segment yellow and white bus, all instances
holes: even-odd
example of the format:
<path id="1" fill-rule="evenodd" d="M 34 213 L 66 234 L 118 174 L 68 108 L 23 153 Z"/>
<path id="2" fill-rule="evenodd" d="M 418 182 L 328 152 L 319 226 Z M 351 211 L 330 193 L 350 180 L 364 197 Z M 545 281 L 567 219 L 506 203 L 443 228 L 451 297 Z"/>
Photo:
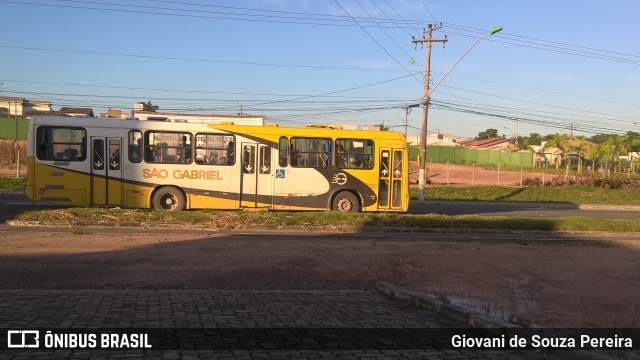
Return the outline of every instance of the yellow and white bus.
<path id="1" fill-rule="evenodd" d="M 130 208 L 149 208 L 161 210 L 263 208 L 275 210 L 334 210 L 344 212 L 407 211 L 409 203 L 408 159 L 404 135 L 396 132 L 345 130 L 322 127 L 292 128 L 272 126 L 250 126 L 227 124 L 211 124 L 49 116 L 34 116 L 30 122 L 28 136 L 28 173 L 27 194 L 31 199 L 77 206 L 100 206 Z"/>

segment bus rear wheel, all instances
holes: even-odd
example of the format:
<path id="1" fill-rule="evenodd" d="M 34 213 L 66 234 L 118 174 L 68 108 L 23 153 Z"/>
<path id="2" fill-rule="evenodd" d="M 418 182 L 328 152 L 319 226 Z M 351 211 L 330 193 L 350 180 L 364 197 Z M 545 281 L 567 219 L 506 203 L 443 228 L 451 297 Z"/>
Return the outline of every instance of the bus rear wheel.
<path id="1" fill-rule="evenodd" d="M 176 188 L 172 187 L 162 187 L 155 192 L 152 199 L 152 207 L 154 210 L 173 211 L 181 211 L 185 209 L 186 205 L 186 201 L 184 196 L 182 192 Z"/>
<path id="2" fill-rule="evenodd" d="M 334 199 L 333 204 L 333 210 L 336 211 L 348 213 L 352 213 L 359 212 L 360 205 L 356 196 L 352 192 L 343 191 L 338 194 Z"/>

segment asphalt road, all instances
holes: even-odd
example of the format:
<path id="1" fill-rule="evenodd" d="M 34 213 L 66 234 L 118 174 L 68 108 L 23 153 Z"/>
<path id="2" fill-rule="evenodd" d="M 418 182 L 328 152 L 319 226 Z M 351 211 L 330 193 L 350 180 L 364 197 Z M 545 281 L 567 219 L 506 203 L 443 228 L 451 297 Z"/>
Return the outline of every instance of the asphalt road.
<path id="1" fill-rule="evenodd" d="M 410 214 L 429 214 L 460 215 L 469 214 L 489 216 L 536 217 L 556 218 L 569 217 L 609 218 L 626 219 L 633 219 L 640 218 L 640 207 L 624 206 L 593 205 L 583 206 L 576 204 L 556 203 L 552 204 L 542 203 L 487 202 L 461 201 L 412 201 L 409 211 Z M 17 190 L 0 190 L 0 223 L 4 223 L 11 217 L 24 210 L 59 208 L 63 206 L 38 202 L 32 202 L 25 195 L 23 191 Z"/>

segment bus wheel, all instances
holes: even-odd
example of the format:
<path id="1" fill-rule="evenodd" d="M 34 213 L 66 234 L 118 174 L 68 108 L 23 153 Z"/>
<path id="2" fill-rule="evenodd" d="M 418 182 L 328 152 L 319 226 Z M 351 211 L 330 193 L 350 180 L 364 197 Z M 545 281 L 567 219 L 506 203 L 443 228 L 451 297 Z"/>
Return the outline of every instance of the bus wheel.
<path id="1" fill-rule="evenodd" d="M 152 203 L 152 208 L 155 210 L 176 211 L 180 211 L 184 210 L 186 205 L 186 201 L 184 196 L 182 192 L 176 188 L 172 187 L 162 187 L 155 192 L 153 196 Z"/>
<path id="2" fill-rule="evenodd" d="M 335 198 L 333 202 L 333 210 L 341 212 L 359 212 L 359 203 L 355 195 L 351 192 L 343 191 L 338 194 Z"/>

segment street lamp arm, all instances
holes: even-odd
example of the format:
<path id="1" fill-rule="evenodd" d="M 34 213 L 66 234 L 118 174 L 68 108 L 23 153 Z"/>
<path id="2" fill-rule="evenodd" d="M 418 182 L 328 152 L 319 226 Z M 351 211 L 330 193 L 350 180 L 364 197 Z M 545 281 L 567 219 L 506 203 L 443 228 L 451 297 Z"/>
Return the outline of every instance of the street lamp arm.
<path id="1" fill-rule="evenodd" d="M 491 34 L 486 34 L 476 40 L 466 51 L 457 61 L 445 74 L 431 90 L 429 95 L 435 91 L 436 89 L 442 82 L 454 69 L 471 50 L 475 45 L 481 41 L 481 40 L 490 35 Z"/>

